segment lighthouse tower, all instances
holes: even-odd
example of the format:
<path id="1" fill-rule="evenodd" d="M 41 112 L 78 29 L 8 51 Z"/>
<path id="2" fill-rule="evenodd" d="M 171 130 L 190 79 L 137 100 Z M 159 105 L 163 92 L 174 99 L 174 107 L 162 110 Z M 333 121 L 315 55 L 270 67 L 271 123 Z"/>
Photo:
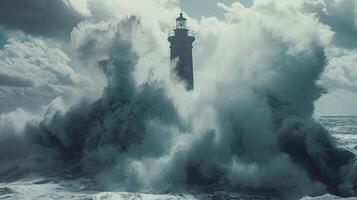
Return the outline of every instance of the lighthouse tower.
<path id="1" fill-rule="evenodd" d="M 193 62 L 192 55 L 192 50 L 193 46 L 192 45 L 195 40 L 194 34 L 186 25 L 187 18 L 186 20 L 181 12 L 180 15 L 176 20 L 176 27 L 171 31 L 169 33 L 168 41 L 170 42 L 171 46 L 170 45 L 171 51 L 171 66 L 174 67 L 173 71 L 181 80 L 185 82 L 186 88 L 188 90 L 194 90 Z"/>

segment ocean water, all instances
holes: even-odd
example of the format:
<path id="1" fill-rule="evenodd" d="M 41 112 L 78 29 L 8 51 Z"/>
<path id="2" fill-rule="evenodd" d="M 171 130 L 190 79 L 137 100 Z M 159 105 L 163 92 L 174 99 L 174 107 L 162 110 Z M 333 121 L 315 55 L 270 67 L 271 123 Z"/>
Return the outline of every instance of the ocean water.
<path id="1" fill-rule="evenodd" d="M 260 196 L 249 196 L 238 194 L 233 194 L 222 192 L 217 192 L 213 194 L 161 194 L 141 193 L 119 192 L 105 192 L 92 189 L 92 181 L 84 178 L 79 175 L 66 173 L 64 169 L 67 169 L 60 162 L 56 163 L 46 163 L 54 166 L 50 167 L 53 171 L 47 172 L 39 166 L 32 166 L 42 162 L 27 163 L 35 158 L 30 159 L 17 161 L 19 163 L 8 163 L 10 167 L 2 165 L 0 171 L 0 199 L 31 200 L 71 199 L 76 200 L 142 200 L 176 200 L 211 199 L 275 199 L 270 197 Z M 320 117 L 316 118 L 331 134 L 336 140 L 338 146 L 349 150 L 357 155 L 357 117 L 336 117 L 329 116 L 325 117 Z M 319 197 L 304 197 L 303 200 L 320 200 L 343 199 L 327 194 Z M 63 173 L 63 179 L 59 180 L 54 177 L 58 177 L 59 173 Z M 55 171 L 57 176 L 52 176 Z M 346 198 L 349 199 L 357 199 L 357 198 Z"/>
<path id="2" fill-rule="evenodd" d="M 318 117 L 317 119 L 330 133 L 336 140 L 338 146 L 346 149 L 351 151 L 352 152 L 357 155 L 357 116 L 341 116 L 337 117 L 333 116 L 327 116 L 323 117 Z"/>

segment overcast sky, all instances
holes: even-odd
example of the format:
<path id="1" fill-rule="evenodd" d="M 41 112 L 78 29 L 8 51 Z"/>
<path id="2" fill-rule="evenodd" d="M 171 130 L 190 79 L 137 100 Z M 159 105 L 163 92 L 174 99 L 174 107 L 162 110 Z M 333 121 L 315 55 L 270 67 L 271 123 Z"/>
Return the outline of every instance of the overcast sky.
<path id="1" fill-rule="evenodd" d="M 197 78 L 201 78 L 200 71 L 206 67 L 207 61 L 217 48 L 217 40 L 214 29 L 220 29 L 231 20 L 235 21 L 235 15 L 253 12 L 263 12 L 261 8 L 255 10 L 243 9 L 252 6 L 252 0 L 242 0 L 234 5 L 235 0 L 181 0 L 171 5 L 169 1 L 159 1 L 162 8 L 154 8 L 152 1 L 86 0 L 56 0 L 52 1 L 22 0 L 0 0 L 0 113 L 10 112 L 19 108 L 35 111 L 60 96 L 72 96 L 80 91 L 93 91 L 88 93 L 100 94 L 105 81 L 97 72 L 88 70 L 84 67 L 89 63 L 82 63 L 83 50 L 94 53 L 95 49 L 85 49 L 78 50 L 74 48 L 83 38 L 72 36 L 79 23 L 83 24 L 87 20 L 108 20 L 112 18 L 133 15 L 138 15 L 149 24 L 158 23 L 155 31 L 161 31 L 154 36 L 163 38 L 158 42 L 163 46 L 167 45 L 166 36 L 162 34 L 173 24 L 175 18 L 181 10 L 188 14 L 191 20 L 187 23 L 199 32 L 194 52 Z M 283 3 L 281 5 L 295 7 L 304 14 L 314 16 L 319 25 L 327 26 L 319 35 L 325 46 L 326 66 L 318 82 L 326 89 L 326 94 L 316 101 L 315 115 L 357 115 L 357 66 L 357 11 L 356 0 L 296 0 Z M 295 30 L 294 36 L 307 34 L 310 29 L 316 28 L 308 24 L 302 34 Z M 275 19 L 276 23 L 272 25 L 283 26 L 286 19 Z M 169 50 L 166 46 L 160 51 L 167 56 Z M 300 39 L 302 44 L 309 39 L 309 35 Z M 273 16 L 275 12 L 272 7 L 268 16 Z M 201 17 L 214 17 L 207 20 Z M 255 48 L 253 43 L 250 48 Z M 296 22 L 292 20 L 290 25 Z M 160 9 L 160 12 L 153 12 Z"/>
<path id="2" fill-rule="evenodd" d="M 204 2 L 201 0 L 180 0 L 180 4 L 183 10 L 184 11 L 188 13 L 190 15 L 196 18 L 199 18 L 203 16 L 208 17 L 214 16 L 222 18 L 224 13 L 222 9 L 217 6 L 217 3 L 220 2 L 226 4 L 231 4 L 235 2 L 235 0 L 223 0 L 219 1 L 213 0 L 205 0 Z"/>

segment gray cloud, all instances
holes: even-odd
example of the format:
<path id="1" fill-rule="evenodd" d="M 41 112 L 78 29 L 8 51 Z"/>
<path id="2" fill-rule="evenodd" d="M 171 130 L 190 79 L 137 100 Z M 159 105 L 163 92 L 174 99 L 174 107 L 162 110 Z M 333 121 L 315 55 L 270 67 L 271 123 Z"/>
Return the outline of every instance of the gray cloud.
<path id="1" fill-rule="evenodd" d="M 48 104 L 55 98 L 62 95 L 71 95 L 71 88 L 52 87 L 54 86 L 42 85 L 44 86 L 28 87 L 13 87 L 1 86 L 0 89 L 1 94 L 0 95 L 0 113 L 6 113 L 14 110 L 18 108 L 23 108 L 35 112 L 43 106 Z"/>
<path id="2" fill-rule="evenodd" d="M 59 45 L 53 42 L 48 42 L 30 37 L 20 36 L 15 37 L 11 37 L 0 51 L 0 109 L 0 113 L 8 112 L 19 107 L 35 110 L 42 106 L 47 104 L 58 96 L 71 94 L 85 80 L 73 70 L 69 65 L 69 58 L 64 52 L 59 49 Z"/>
<path id="3" fill-rule="evenodd" d="M 40 36 L 53 37 L 69 37 L 70 32 L 77 23 L 82 20 L 82 16 L 78 12 L 68 5 L 62 0 L 2 0 L 0 3 L 0 25 L 6 26 L 10 28 L 15 29 L 21 30 L 27 33 Z"/>
<path id="4" fill-rule="evenodd" d="M 254 0 L 237 0 L 240 2 L 246 7 L 249 7 L 253 5 L 254 4 Z"/>
<path id="5" fill-rule="evenodd" d="M 306 10 L 310 12 L 315 12 L 321 22 L 331 27 L 336 34 L 335 36 L 334 43 L 339 46 L 346 48 L 356 48 L 357 46 L 357 4 L 355 0 L 325 0 L 321 1 L 310 1 L 316 3 L 305 3 Z"/>
<path id="6" fill-rule="evenodd" d="M 31 80 L 24 77 L 17 76 L 13 76 L 5 74 L 0 74 L 0 86 L 20 87 L 32 87 L 34 84 L 35 83 Z"/>
<path id="7" fill-rule="evenodd" d="M 330 89 L 336 90 L 341 89 L 351 92 L 357 93 L 357 70 L 356 66 L 357 60 L 357 51 L 350 51 L 341 55 L 336 55 L 331 58 L 327 67 L 321 79 L 322 84 L 326 85 Z"/>
<path id="8" fill-rule="evenodd" d="M 317 108 L 316 115 L 356 115 L 355 109 L 351 109 L 351 104 L 346 104 L 343 96 L 353 97 L 352 93 L 356 93 L 356 85 L 357 75 L 355 70 L 356 66 L 357 30 L 357 1 L 353 0 L 310 0 L 305 2 L 304 6 L 306 11 L 310 13 L 316 14 L 317 19 L 322 23 L 330 27 L 333 32 L 335 33 L 332 41 L 327 50 L 328 64 L 321 78 L 320 83 L 325 87 L 329 89 L 329 94 L 328 94 L 320 100 L 316 102 Z M 326 99 L 334 99 L 329 101 L 329 107 L 328 105 Z M 336 94 L 342 95 L 339 98 Z"/>

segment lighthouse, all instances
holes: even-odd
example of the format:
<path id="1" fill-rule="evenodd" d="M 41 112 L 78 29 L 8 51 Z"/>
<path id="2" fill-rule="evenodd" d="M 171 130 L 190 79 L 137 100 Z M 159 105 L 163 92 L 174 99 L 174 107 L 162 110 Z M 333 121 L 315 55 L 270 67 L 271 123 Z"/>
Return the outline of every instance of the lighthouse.
<path id="1" fill-rule="evenodd" d="M 194 34 L 186 25 L 187 18 L 186 20 L 181 12 L 180 15 L 176 20 L 176 24 L 175 28 L 171 31 L 169 33 L 168 41 L 170 42 L 171 56 L 170 54 L 171 65 L 173 69 L 174 74 L 181 80 L 185 82 L 186 90 L 193 90 L 194 88 L 193 62 L 192 53 L 193 46 L 192 45 L 195 40 Z"/>

